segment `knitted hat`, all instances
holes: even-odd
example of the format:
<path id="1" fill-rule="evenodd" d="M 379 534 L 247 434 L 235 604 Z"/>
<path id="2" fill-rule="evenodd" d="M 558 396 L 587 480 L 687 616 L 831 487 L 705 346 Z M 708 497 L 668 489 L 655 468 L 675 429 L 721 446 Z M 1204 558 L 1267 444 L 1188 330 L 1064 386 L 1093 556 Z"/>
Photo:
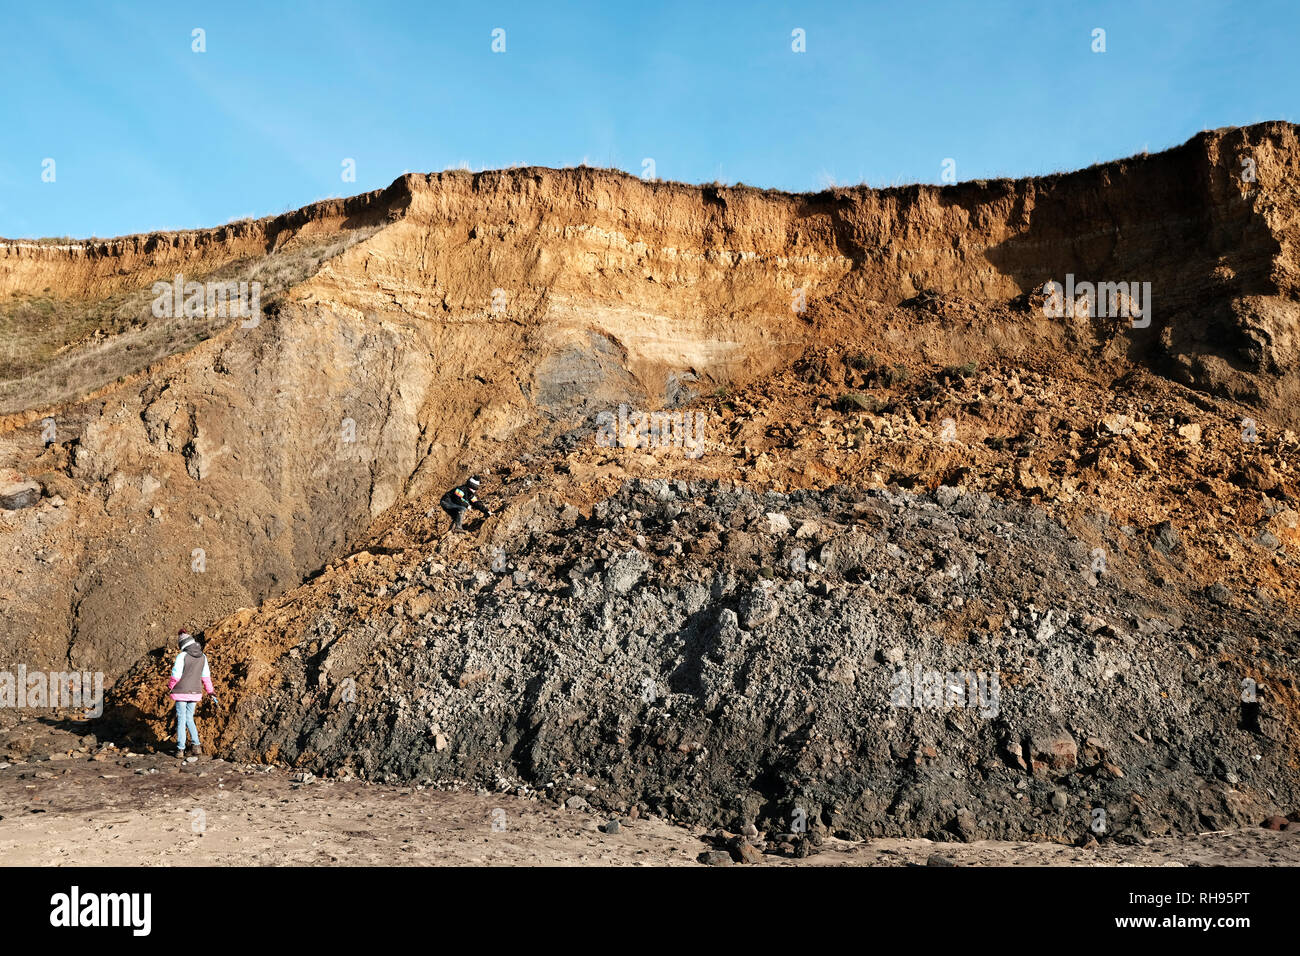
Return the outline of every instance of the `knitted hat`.
<path id="1" fill-rule="evenodd" d="M 182 628 L 178 633 L 178 641 L 179 647 L 182 651 L 195 641 L 193 637 L 186 629 Z"/>
<path id="2" fill-rule="evenodd" d="M 470 489 L 476 491 L 480 486 L 480 479 L 476 476 L 471 476 L 468 480 L 467 484 Z"/>

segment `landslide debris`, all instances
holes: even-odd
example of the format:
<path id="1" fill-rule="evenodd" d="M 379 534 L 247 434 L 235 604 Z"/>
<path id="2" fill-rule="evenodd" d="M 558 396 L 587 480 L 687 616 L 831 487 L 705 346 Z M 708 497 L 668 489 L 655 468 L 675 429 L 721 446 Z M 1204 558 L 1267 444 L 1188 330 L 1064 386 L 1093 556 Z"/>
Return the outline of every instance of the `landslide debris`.
<path id="1" fill-rule="evenodd" d="M 428 554 L 370 555 L 331 571 L 275 609 L 218 627 L 209 650 L 235 704 L 221 718 L 219 748 L 239 759 L 272 758 L 317 772 L 427 782 L 468 779 L 496 789 L 582 796 L 595 805 L 718 826 L 742 821 L 785 832 L 793 813 L 849 838 L 899 836 L 1086 839 L 1096 807 L 1106 810 L 1107 836 L 1126 839 L 1250 824 L 1300 802 L 1294 771 L 1296 728 L 1288 697 L 1300 644 L 1292 608 L 1224 607 L 1173 569 L 1156 585 L 1141 570 L 1163 562 L 1163 541 L 1093 515 L 1093 531 L 1117 559 L 1098 573 L 1090 545 L 1035 506 L 943 486 L 933 494 L 848 487 L 763 494 L 725 482 L 636 479 L 583 515 L 571 507 L 533 507 L 517 529 L 472 552 L 467 541 L 446 538 Z M 147 713 L 162 661 L 150 659 L 114 690 L 119 714 Z M 1264 686 L 1250 715 L 1242 709 L 1242 680 Z"/>

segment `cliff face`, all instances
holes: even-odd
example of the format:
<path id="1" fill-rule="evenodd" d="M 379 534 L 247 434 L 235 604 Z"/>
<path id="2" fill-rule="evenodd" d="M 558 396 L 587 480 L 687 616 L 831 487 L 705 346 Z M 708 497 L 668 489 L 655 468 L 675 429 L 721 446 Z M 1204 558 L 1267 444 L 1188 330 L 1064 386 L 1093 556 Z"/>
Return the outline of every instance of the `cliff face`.
<path id="1" fill-rule="evenodd" d="M 63 664 L 118 673 L 185 623 L 201 625 L 280 592 L 393 524 L 394 510 L 479 465 L 517 456 L 538 429 L 572 427 L 621 402 L 658 408 L 759 380 L 816 346 L 879 351 L 891 362 L 967 362 L 1058 353 L 1100 381 L 1142 367 L 1234 402 L 1263 424 L 1294 427 L 1298 416 L 1297 189 L 1300 155 L 1295 126 L 1274 123 L 1201 134 L 1176 150 L 1043 179 L 795 196 L 751 189 L 653 184 L 606 171 L 529 169 L 403 177 L 386 190 L 221 229 L 70 244 L 0 243 L 0 302 L 47 305 L 62 315 L 112 304 L 98 337 L 70 319 L 67 342 L 51 343 L 50 367 L 11 387 L 9 413 L 0 420 L 0 465 L 43 486 L 45 497 L 34 506 L 4 513 L 0 584 L 8 613 L 0 637 L 0 663 Z M 260 323 L 209 323 L 198 343 L 148 316 L 149 286 L 177 274 L 264 279 L 270 287 Z M 1069 274 L 1080 280 L 1151 282 L 1153 310 L 1149 329 L 1089 319 L 1048 320 L 1026 292 Z M 1244 160 L 1253 162 L 1254 184 L 1241 180 Z M 819 484 L 840 477 L 823 467 Z"/>

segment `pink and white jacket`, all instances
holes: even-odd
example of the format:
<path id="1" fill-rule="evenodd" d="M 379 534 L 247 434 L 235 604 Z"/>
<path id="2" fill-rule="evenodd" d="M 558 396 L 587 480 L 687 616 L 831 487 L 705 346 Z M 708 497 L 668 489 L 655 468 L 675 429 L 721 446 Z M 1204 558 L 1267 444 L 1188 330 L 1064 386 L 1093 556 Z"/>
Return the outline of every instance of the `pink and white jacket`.
<path id="1" fill-rule="evenodd" d="M 168 681 L 171 699 L 175 701 L 201 701 L 204 690 L 209 694 L 215 694 L 207 660 L 198 642 L 194 642 L 178 653 Z"/>

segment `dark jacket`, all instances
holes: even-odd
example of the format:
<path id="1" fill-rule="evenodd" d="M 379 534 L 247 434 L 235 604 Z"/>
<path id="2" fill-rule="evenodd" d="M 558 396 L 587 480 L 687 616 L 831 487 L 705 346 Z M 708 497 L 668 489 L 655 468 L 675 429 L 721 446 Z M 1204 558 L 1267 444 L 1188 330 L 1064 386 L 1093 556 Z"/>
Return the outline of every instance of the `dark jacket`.
<path id="1" fill-rule="evenodd" d="M 471 490 L 462 486 L 458 486 L 445 493 L 440 502 L 440 506 L 446 511 L 453 512 L 463 511 L 471 507 L 483 512 L 486 516 L 490 511 Z"/>

